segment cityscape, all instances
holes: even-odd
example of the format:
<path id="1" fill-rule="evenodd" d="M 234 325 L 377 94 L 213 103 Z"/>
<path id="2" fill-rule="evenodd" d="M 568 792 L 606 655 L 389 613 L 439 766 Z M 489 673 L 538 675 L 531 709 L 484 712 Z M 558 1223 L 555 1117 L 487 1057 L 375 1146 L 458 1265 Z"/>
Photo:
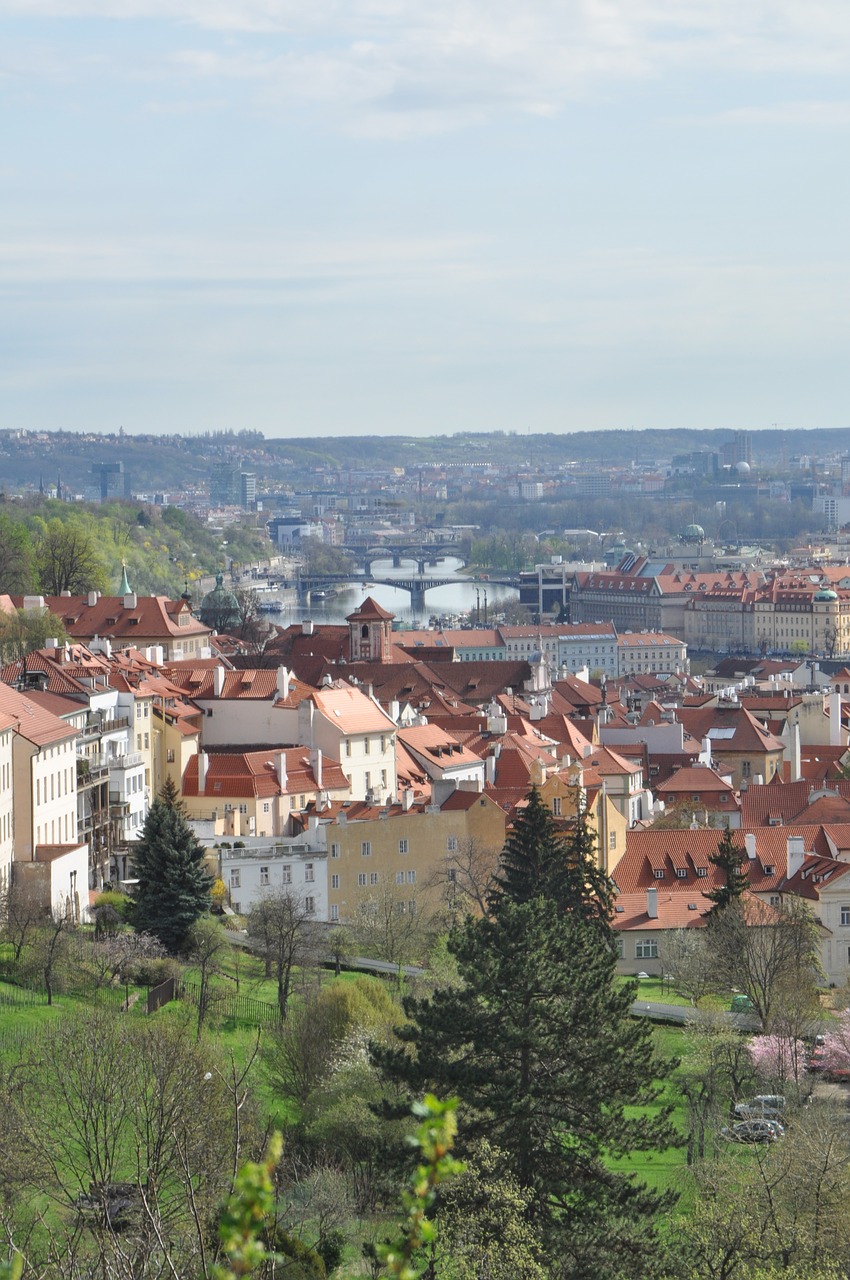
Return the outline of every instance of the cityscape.
<path id="1" fill-rule="evenodd" d="M 496 2 L 160 0 L 0 0 L 4 142 L 0 189 L 0 1280 L 850 1280 L 850 452 L 845 165 L 850 25 L 845 5 L 692 0 Z"/>

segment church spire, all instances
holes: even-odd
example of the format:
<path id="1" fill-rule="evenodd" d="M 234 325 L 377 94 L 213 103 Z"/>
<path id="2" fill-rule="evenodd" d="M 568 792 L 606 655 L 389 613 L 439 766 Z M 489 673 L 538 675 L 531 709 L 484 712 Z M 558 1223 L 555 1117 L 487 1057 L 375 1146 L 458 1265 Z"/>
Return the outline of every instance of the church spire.
<path id="1" fill-rule="evenodd" d="M 132 595 L 133 592 L 128 580 L 126 563 L 122 559 L 122 579 L 119 588 L 118 594 L 122 596 Z"/>

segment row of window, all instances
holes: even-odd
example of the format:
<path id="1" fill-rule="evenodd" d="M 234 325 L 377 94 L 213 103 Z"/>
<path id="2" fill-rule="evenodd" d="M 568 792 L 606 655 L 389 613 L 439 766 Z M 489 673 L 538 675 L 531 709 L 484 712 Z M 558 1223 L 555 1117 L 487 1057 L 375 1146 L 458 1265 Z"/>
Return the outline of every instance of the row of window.
<path id="1" fill-rule="evenodd" d="M 388 750 L 388 740 L 385 735 L 381 735 L 379 739 L 379 750 L 382 755 Z M 371 740 L 367 735 L 363 739 L 363 753 L 367 755 L 371 754 Z M 344 752 L 346 757 L 350 757 L 352 753 L 352 739 L 344 739 Z M 392 745 L 392 739 L 389 744 Z"/>
<path id="2" fill-rule="evenodd" d="M 448 835 L 446 843 L 446 852 L 457 852 L 459 847 L 458 837 Z M 369 858 L 372 854 L 372 841 L 361 841 L 361 856 Z M 398 842 L 398 852 L 403 855 L 409 853 L 410 849 L 408 838 L 401 838 Z M 341 855 L 340 845 L 332 842 L 330 854 L 332 859 L 338 859 Z"/>
<path id="3" fill-rule="evenodd" d="M 280 868 L 281 873 L 280 882 L 284 885 L 289 885 L 293 883 L 292 876 L 292 864 L 283 864 Z M 241 888 L 241 868 L 233 867 L 229 873 L 230 889 Z M 315 863 L 304 863 L 304 883 L 311 883 L 315 881 Z M 270 867 L 261 865 L 259 869 L 259 882 L 261 886 L 270 886 Z"/>
<path id="4" fill-rule="evenodd" d="M 48 793 L 48 779 L 44 778 L 43 797 L 42 792 L 41 780 L 36 778 L 36 805 L 47 802 L 71 793 L 74 790 L 72 768 L 60 770 L 57 774 L 51 774 L 49 778 L 49 797 Z"/>

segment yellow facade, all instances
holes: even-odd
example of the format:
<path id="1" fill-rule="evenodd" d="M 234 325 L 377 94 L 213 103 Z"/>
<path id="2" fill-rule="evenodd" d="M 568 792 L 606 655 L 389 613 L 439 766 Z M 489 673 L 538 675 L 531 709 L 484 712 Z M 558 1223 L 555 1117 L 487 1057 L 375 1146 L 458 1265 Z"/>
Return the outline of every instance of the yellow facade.
<path id="1" fill-rule="evenodd" d="M 413 903 L 417 911 L 433 912 L 444 906 L 451 887 L 449 876 L 454 864 L 471 854 L 496 861 L 505 841 L 506 816 L 500 806 L 483 794 L 475 793 L 473 803 L 467 808 L 416 808 L 405 811 L 399 807 L 364 821 L 338 820 L 327 826 L 329 919 L 342 921 L 353 918 L 367 897 L 392 892 L 406 909 Z"/>

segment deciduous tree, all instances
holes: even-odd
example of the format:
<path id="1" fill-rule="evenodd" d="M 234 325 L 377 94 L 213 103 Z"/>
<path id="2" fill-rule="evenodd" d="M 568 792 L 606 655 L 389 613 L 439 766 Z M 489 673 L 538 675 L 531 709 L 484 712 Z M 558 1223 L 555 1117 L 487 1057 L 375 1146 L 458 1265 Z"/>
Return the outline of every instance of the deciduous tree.
<path id="1" fill-rule="evenodd" d="M 300 896 L 282 888 L 267 894 L 251 908 L 248 918 L 248 932 L 258 951 L 265 961 L 267 974 L 275 977 L 277 984 L 277 997 L 281 1018 L 286 1020 L 295 965 L 305 963 L 315 955 L 316 939 L 314 928 L 314 913 Z"/>

